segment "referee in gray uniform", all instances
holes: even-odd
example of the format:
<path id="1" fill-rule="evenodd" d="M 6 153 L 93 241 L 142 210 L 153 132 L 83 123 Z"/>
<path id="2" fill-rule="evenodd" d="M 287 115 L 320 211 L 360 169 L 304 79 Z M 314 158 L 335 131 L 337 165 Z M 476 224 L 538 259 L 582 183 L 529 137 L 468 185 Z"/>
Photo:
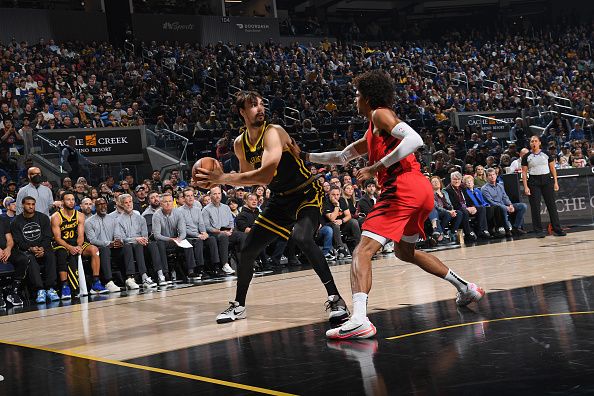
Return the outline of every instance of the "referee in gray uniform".
<path id="1" fill-rule="evenodd" d="M 541 196 L 543 197 L 548 211 L 554 235 L 559 236 L 565 236 L 566 234 L 562 229 L 560 224 L 559 217 L 555 202 L 555 191 L 559 190 L 555 165 L 555 159 L 541 150 L 541 141 L 539 136 L 532 136 L 530 140 L 530 151 L 521 158 L 522 170 L 522 175 L 525 193 L 529 198 L 531 210 L 533 229 L 538 238 L 544 238 L 546 234 L 543 229 L 540 213 L 540 208 Z"/>

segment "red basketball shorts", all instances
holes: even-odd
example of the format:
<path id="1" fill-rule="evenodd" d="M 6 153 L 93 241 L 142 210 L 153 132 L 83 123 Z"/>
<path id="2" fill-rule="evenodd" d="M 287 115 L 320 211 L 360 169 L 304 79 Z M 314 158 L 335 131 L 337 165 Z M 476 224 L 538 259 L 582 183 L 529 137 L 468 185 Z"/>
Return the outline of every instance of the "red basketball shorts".
<path id="1" fill-rule="evenodd" d="M 367 216 L 362 227 L 364 236 L 371 237 L 381 243 L 386 244 L 382 239 L 374 236 L 382 237 L 399 243 L 401 239 L 414 244 L 419 236 L 425 238 L 424 223 L 434 206 L 433 190 L 431 184 L 422 174 L 415 172 L 405 172 L 397 177 L 393 184 L 382 186 L 382 192 L 371 212 Z"/>

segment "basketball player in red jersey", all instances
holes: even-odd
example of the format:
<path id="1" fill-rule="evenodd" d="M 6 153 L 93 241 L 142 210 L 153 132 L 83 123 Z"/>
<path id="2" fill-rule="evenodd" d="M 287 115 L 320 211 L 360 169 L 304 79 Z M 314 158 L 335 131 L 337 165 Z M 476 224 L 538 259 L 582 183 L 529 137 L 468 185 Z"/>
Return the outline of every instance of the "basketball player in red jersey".
<path id="1" fill-rule="evenodd" d="M 394 81 L 382 71 L 370 71 L 356 78 L 353 83 L 357 89 L 356 105 L 359 113 L 370 121 L 368 130 L 363 138 L 351 144 L 342 151 L 322 153 L 304 153 L 295 145 L 291 146 L 294 153 L 311 162 L 325 164 L 344 164 L 367 153 L 369 158 L 368 167 L 359 170 L 356 176 L 360 183 L 376 176 L 383 191 L 363 224 L 362 238 L 353 255 L 351 270 L 351 284 L 353 295 L 353 314 L 341 327 L 326 331 L 329 339 L 356 339 L 374 337 L 376 329 L 366 316 L 367 301 L 372 282 L 371 261 L 374 254 L 390 240 L 394 240 L 396 256 L 401 260 L 415 264 L 427 272 L 449 281 L 458 291 L 456 302 L 459 306 L 465 306 L 482 298 L 485 293 L 483 289 L 462 279 L 440 261 L 437 257 L 414 249 L 420 235 L 424 238 L 424 223 L 433 208 L 434 200 L 432 188 L 429 182 L 420 171 L 420 166 L 413 153 L 423 144 L 421 137 L 407 124 L 399 119 L 391 109 L 394 102 Z"/>

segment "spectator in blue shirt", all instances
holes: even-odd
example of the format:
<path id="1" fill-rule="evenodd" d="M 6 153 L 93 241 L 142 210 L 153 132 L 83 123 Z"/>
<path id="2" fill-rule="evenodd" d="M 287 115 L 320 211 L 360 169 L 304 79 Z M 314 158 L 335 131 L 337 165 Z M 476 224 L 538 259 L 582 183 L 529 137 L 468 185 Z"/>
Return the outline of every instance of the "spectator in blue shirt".
<path id="1" fill-rule="evenodd" d="M 488 183 L 484 185 L 481 189 L 484 198 L 490 205 L 502 208 L 504 217 L 506 234 L 509 234 L 510 229 L 513 235 L 519 236 L 527 233 L 522 229 L 524 222 L 524 215 L 527 209 L 527 205 L 523 203 L 512 203 L 505 191 L 503 184 L 497 183 L 497 175 L 495 170 L 490 167 L 487 171 L 487 177 Z M 515 213 L 514 223 L 512 224 L 509 219 L 509 215 Z"/>
<path id="2" fill-rule="evenodd" d="M 571 141 L 576 140 L 580 140 L 580 141 L 585 139 L 585 133 L 580 123 L 576 122 L 574 125 L 574 129 L 570 131 L 568 140 Z"/>

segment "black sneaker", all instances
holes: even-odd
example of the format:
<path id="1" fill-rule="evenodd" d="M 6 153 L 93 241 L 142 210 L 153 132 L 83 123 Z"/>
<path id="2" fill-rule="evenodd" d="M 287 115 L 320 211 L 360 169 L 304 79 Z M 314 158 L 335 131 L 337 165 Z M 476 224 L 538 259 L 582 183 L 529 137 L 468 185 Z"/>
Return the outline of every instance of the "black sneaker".
<path id="1" fill-rule="evenodd" d="M 199 275 L 201 279 L 202 280 L 207 280 L 211 278 L 209 274 L 206 272 L 201 271 L 200 270 Z"/>
<path id="2" fill-rule="evenodd" d="M 556 236 L 560 236 L 558 237 L 565 236 L 568 234 L 565 231 L 561 230 L 557 231 L 553 231 L 553 234 Z"/>
<path id="3" fill-rule="evenodd" d="M 6 307 L 6 302 L 3 297 L 1 291 L 0 294 L 0 309 L 2 309 Z"/>
<path id="4" fill-rule="evenodd" d="M 201 278 L 200 274 L 197 274 L 193 272 L 190 272 L 187 277 L 188 283 L 193 283 L 201 280 Z"/>
<path id="5" fill-rule="evenodd" d="M 347 248 L 343 247 L 338 249 L 337 255 L 339 259 L 351 259 L 352 257 Z"/>
<path id="6" fill-rule="evenodd" d="M 545 238 L 546 236 L 546 234 L 545 233 L 541 231 L 542 232 L 537 232 L 536 234 L 536 238 Z"/>
<path id="7" fill-rule="evenodd" d="M 328 299 L 325 303 L 326 307 L 326 311 L 329 311 L 329 321 L 332 327 L 338 327 L 347 320 L 350 314 L 345 302 L 340 296 L 336 295 L 328 296 Z"/>
<path id="8" fill-rule="evenodd" d="M 478 240 L 476 239 L 478 239 L 476 235 L 472 230 L 470 233 L 465 235 L 464 238 L 465 242 L 473 242 Z"/>
<path id="9" fill-rule="evenodd" d="M 6 297 L 6 301 L 10 303 L 14 306 L 22 306 L 23 304 L 23 302 L 19 295 L 18 295 L 16 290 L 14 290 Z"/>
<path id="10" fill-rule="evenodd" d="M 485 239 L 489 239 L 491 238 L 491 234 L 486 230 L 479 232 L 479 237 Z"/>

